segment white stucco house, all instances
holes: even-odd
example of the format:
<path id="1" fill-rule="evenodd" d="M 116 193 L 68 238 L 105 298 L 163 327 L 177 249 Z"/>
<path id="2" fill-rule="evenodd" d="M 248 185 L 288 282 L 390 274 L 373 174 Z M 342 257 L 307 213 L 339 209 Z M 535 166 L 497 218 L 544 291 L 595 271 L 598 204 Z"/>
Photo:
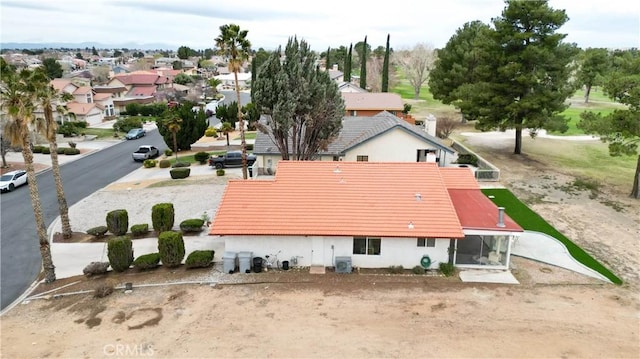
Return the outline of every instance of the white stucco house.
<path id="1" fill-rule="evenodd" d="M 442 143 L 435 135 L 435 126 L 433 134 L 426 132 L 423 127 L 412 125 L 401 119 L 387 112 L 382 112 L 372 117 L 362 117 L 344 116 L 342 123 L 342 128 L 338 136 L 326 148 L 318 153 L 315 159 L 322 161 L 398 162 L 435 162 L 443 166 L 453 161 L 454 150 Z M 272 174 L 276 172 L 279 162 L 282 157 L 269 133 L 257 132 L 253 152 L 257 157 L 256 166 L 257 174 Z"/>
<path id="2" fill-rule="evenodd" d="M 279 252 L 280 260 L 290 260 L 298 265 L 324 268 L 331 267 L 346 271 L 352 267 L 371 268 L 383 268 L 400 265 L 407 269 L 419 265 L 430 269 L 437 269 L 440 263 L 453 263 L 458 267 L 508 269 L 511 245 L 523 230 L 482 193 L 471 172 L 463 168 L 444 168 L 428 162 L 362 162 L 282 161 L 273 180 L 230 180 L 209 230 L 210 235 L 224 237 L 225 252 L 251 252 L 255 258 Z"/>

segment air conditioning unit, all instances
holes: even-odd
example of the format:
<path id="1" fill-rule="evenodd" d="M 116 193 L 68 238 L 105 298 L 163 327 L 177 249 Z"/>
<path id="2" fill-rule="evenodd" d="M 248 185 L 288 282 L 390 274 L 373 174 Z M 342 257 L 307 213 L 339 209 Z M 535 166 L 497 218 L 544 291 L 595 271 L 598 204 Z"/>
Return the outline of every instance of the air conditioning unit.
<path id="1" fill-rule="evenodd" d="M 335 272 L 338 273 L 351 273 L 352 271 L 352 262 L 351 257 L 345 256 L 341 257 L 335 257 Z"/>

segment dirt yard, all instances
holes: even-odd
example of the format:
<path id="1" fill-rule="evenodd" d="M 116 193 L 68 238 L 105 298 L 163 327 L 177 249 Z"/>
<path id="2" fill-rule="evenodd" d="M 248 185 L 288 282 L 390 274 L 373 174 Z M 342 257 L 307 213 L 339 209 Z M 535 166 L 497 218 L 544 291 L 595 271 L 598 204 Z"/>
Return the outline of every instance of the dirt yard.
<path id="1" fill-rule="evenodd" d="M 91 279 L 75 277 L 40 286 L 37 293 L 72 284 L 51 294 L 90 290 L 102 285 L 120 286 L 127 282 L 135 283 L 133 293 L 125 294 L 121 288 L 106 298 L 93 298 L 92 293 L 32 300 L 16 307 L 1 318 L 2 358 L 48 357 L 53 358 L 136 357 L 174 358 L 247 357 L 323 358 L 328 357 L 421 357 L 640 358 L 640 243 L 640 206 L 623 193 L 610 192 L 604 187 L 595 199 L 586 191 L 566 189 L 573 178 L 559 170 L 551 171 L 540 162 L 509 156 L 512 141 L 473 144 L 481 148 L 505 146 L 505 152 L 481 151 L 488 160 L 500 164 L 502 183 L 531 204 L 533 209 L 626 281 L 619 287 L 558 268 L 514 257 L 512 270 L 521 285 L 509 285 L 463 283 L 456 277 L 389 275 L 383 271 L 344 275 L 332 273 L 313 275 L 304 270 L 296 271 L 225 275 L 214 269 L 193 271 L 161 269 L 151 274 L 131 273 Z M 187 280 L 218 282 L 214 287 L 208 284 L 184 284 L 156 287 L 140 287 L 143 283 L 177 282 Z"/>

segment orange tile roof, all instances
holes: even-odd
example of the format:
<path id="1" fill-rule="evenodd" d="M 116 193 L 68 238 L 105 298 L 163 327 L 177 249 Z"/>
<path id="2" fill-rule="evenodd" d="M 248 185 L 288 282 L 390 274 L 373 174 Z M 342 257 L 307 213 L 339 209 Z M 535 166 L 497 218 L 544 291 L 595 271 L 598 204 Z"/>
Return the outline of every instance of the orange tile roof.
<path id="1" fill-rule="evenodd" d="M 470 168 L 448 167 L 440 168 L 440 172 L 445 183 L 447 189 L 481 189 L 477 182 Z"/>
<path id="2" fill-rule="evenodd" d="M 361 92 L 363 93 L 355 92 L 342 92 L 341 95 L 344 101 L 345 106 L 345 110 L 396 110 L 400 111 L 404 110 L 404 105 L 400 95 L 393 93 L 375 93 Z"/>
<path id="3" fill-rule="evenodd" d="M 271 181 L 229 181 L 209 234 L 220 235 L 313 235 L 336 236 L 424 237 L 464 238 L 462 228 L 437 165 L 432 163 L 345 162 L 303 161 L 279 161 L 276 178 Z"/>
<path id="4" fill-rule="evenodd" d="M 504 227 L 498 227 L 498 207 L 479 190 L 465 189 L 450 189 L 449 192 L 456 209 L 458 216 L 462 225 L 465 229 L 469 229 L 516 232 L 523 232 L 522 228 L 506 214 L 504 214 Z"/>
<path id="5" fill-rule="evenodd" d="M 91 110 L 97 107 L 95 103 L 85 103 L 69 102 L 66 106 L 68 110 L 68 112 L 83 116 L 89 114 Z"/>
<path id="6" fill-rule="evenodd" d="M 92 92 L 92 88 L 89 86 L 80 86 L 82 87 L 78 87 L 73 93 L 74 95 L 78 95 L 87 94 Z"/>
<path id="7" fill-rule="evenodd" d="M 67 79 L 57 78 L 50 81 L 51 85 L 53 86 L 55 90 L 60 91 L 62 91 L 67 85 L 72 84 L 71 80 Z"/>

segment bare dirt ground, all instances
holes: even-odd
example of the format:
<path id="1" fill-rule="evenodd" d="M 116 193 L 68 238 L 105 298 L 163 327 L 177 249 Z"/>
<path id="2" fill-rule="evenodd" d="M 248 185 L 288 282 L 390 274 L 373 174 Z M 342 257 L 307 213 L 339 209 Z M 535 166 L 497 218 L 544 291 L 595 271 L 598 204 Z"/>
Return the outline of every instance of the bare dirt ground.
<path id="1" fill-rule="evenodd" d="M 134 291 L 126 295 L 121 288 L 106 298 L 93 298 L 92 293 L 32 300 L 16 307 L 1 318 L 2 358 L 53 357 L 78 358 L 113 357 L 200 358 L 219 357 L 427 357 L 582 358 L 587 357 L 640 358 L 640 285 L 639 270 L 640 206 L 623 193 L 610 192 L 604 187 L 595 199 L 586 191 L 568 190 L 566 185 L 574 179 L 560 169 L 551 170 L 539 162 L 509 155 L 512 141 L 468 141 L 481 155 L 500 166 L 502 182 L 554 226 L 602 262 L 626 282 L 620 286 L 609 284 L 562 269 L 515 257 L 512 270 L 521 285 L 463 283 L 456 277 L 390 275 L 381 270 L 342 275 L 329 272 L 324 275 L 310 275 L 306 269 L 263 273 L 226 275 L 213 268 L 199 270 L 163 269 L 148 273 L 129 272 L 88 279 L 75 277 L 40 286 L 35 294 L 72 284 L 51 294 L 90 290 L 103 285 L 120 286 L 127 282 L 134 282 Z M 189 284 L 155 287 L 137 287 L 144 283 L 177 282 L 186 280 L 217 282 L 216 286 Z M 622 209 L 618 212 L 610 203 L 616 203 Z M 502 145 L 505 151 L 491 151 Z"/>

